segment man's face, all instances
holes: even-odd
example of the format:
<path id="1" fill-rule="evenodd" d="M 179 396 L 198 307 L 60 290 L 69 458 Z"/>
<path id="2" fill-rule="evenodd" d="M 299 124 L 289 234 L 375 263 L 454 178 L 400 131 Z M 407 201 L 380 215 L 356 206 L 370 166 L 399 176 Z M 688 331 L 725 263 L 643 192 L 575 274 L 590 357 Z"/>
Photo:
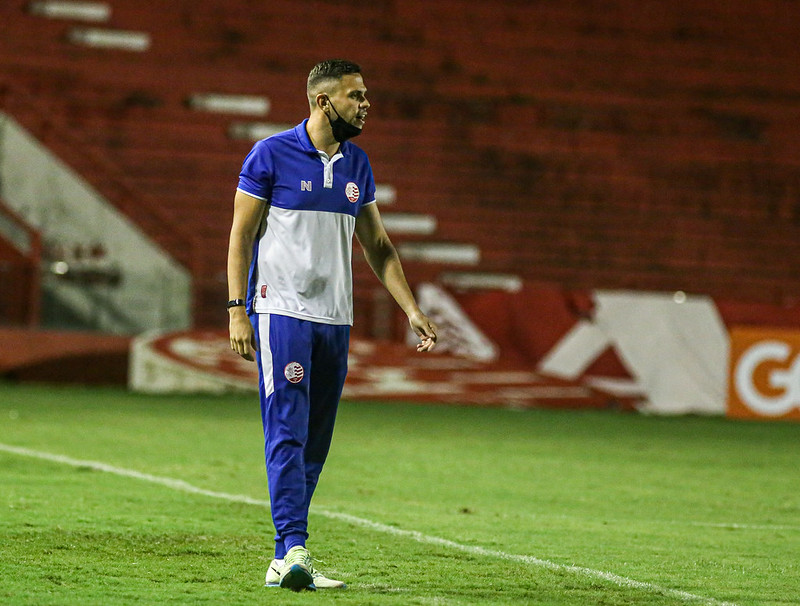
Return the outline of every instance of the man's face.
<path id="1" fill-rule="evenodd" d="M 336 119 L 337 112 L 344 120 L 357 127 L 363 128 L 370 104 L 366 98 L 366 89 L 361 74 L 345 74 L 341 79 L 336 89 L 331 93 L 330 98 L 336 110 L 330 113 L 331 119 Z"/>

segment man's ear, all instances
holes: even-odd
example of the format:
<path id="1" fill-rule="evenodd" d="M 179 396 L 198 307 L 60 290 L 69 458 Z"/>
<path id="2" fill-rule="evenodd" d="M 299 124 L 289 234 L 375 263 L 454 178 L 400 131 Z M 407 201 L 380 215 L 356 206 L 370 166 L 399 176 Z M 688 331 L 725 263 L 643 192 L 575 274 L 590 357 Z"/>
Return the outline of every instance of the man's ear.
<path id="1" fill-rule="evenodd" d="M 326 109 L 329 105 L 330 100 L 327 94 L 323 93 L 317 94 L 315 99 L 316 101 L 316 106 L 325 113 L 327 113 Z"/>

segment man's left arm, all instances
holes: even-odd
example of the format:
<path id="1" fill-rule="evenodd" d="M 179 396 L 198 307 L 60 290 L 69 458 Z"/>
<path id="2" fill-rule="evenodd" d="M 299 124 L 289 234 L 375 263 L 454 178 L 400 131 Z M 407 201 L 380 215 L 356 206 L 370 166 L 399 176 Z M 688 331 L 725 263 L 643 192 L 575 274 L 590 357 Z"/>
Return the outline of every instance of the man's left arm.
<path id="1" fill-rule="evenodd" d="M 430 351 L 437 341 L 437 330 L 435 325 L 420 309 L 406 280 L 398 254 L 387 233 L 381 219 L 376 203 L 363 206 L 356 220 L 355 233 L 363 249 L 368 264 L 407 316 L 411 327 L 421 340 L 416 349 L 421 352 Z"/>

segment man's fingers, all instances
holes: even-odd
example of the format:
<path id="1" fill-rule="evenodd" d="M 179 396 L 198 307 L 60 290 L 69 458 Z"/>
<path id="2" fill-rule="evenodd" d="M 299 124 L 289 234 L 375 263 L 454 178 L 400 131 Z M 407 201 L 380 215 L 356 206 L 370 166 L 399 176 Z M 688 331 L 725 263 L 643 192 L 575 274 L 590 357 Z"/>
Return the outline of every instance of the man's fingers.
<path id="1" fill-rule="evenodd" d="M 417 352 L 423 352 L 430 351 L 434 348 L 435 344 L 435 339 L 428 337 L 423 337 L 421 341 L 417 346 Z"/>
<path id="2" fill-rule="evenodd" d="M 429 327 L 429 333 L 428 335 L 431 340 L 435 343 L 437 340 L 437 329 L 435 325 L 431 324 Z"/>
<path id="3" fill-rule="evenodd" d="M 230 345 L 232 350 L 245 359 L 249 361 L 254 361 L 254 356 L 252 352 L 256 349 L 254 346 L 254 340 L 252 345 L 246 341 L 239 341 L 231 338 Z"/>
<path id="4" fill-rule="evenodd" d="M 437 337 L 435 324 L 428 322 L 427 323 L 421 324 L 415 327 L 415 331 L 420 338 L 423 339 L 427 338 L 436 341 Z"/>
<path id="5" fill-rule="evenodd" d="M 438 338 L 436 325 L 428 318 L 422 314 L 416 316 L 409 319 L 413 329 L 420 341 L 416 348 L 418 352 L 426 352 L 431 350 L 434 346 Z"/>
<path id="6" fill-rule="evenodd" d="M 437 339 L 437 327 L 433 322 L 429 320 L 425 326 L 425 336 L 429 338 L 435 343 Z"/>

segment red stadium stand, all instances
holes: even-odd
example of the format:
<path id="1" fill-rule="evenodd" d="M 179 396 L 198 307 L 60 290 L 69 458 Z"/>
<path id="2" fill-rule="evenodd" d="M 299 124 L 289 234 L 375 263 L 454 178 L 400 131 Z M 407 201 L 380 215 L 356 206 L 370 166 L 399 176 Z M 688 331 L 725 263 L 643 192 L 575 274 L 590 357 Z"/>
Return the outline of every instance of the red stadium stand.
<path id="1" fill-rule="evenodd" d="M 677 289 L 765 303 L 781 303 L 800 296 L 800 121 L 796 120 L 800 93 L 800 25 L 785 1 L 759 0 L 753 3 L 617 1 L 595 6 L 573 1 L 553 4 L 451 0 L 364 4 L 354 13 L 346 3 L 318 0 L 311 2 L 107 2 L 111 13 L 103 28 L 147 33 L 150 46 L 138 52 L 71 44 L 69 33 L 86 22 L 30 14 L 24 0 L 10 0 L 0 10 L 6 29 L 0 44 L 0 82 L 6 92 L 3 106 L 192 272 L 195 282 L 194 325 L 216 327 L 225 323 L 225 258 L 233 192 L 240 165 L 252 142 L 228 138 L 229 127 L 243 116 L 195 111 L 187 104 L 192 95 L 211 93 L 267 96 L 271 105 L 267 121 L 292 125 L 304 117 L 304 74 L 319 59 L 336 54 L 362 62 L 374 109 L 360 143 L 368 150 L 379 181 L 392 184 L 398 193 L 392 211 L 434 215 L 437 231 L 431 235 L 395 234 L 396 244 L 430 241 L 475 244 L 481 252 L 477 272 L 498 272 L 575 288 Z M 377 283 L 364 262 L 355 255 L 357 314 L 371 317 Z M 409 261 L 406 273 L 417 282 L 462 267 Z"/>

